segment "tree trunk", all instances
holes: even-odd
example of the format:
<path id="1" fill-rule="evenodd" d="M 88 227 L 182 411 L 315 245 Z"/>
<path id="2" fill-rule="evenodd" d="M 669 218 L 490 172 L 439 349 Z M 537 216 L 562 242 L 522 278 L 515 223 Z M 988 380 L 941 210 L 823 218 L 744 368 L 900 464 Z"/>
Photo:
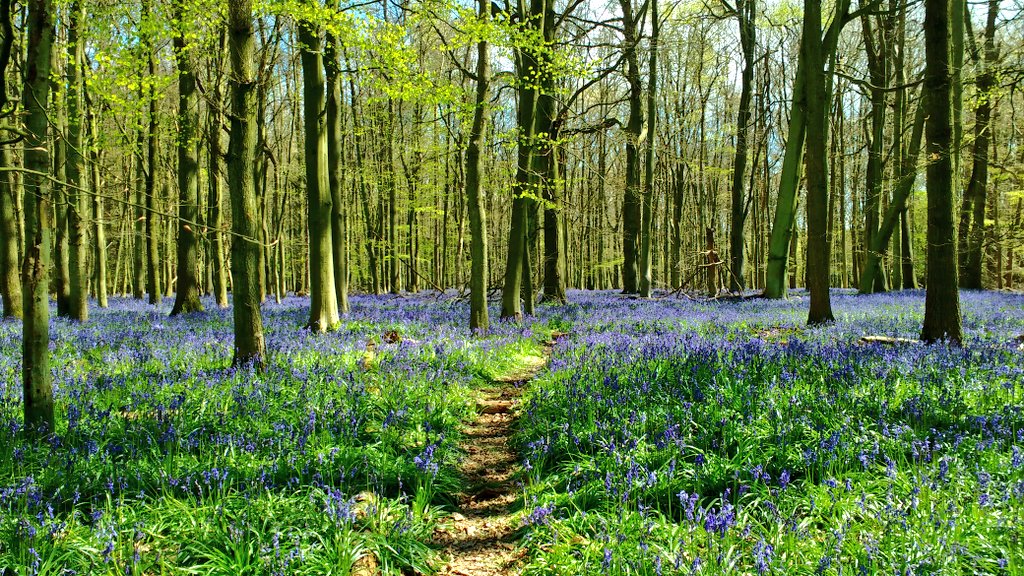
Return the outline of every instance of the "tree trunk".
<path id="1" fill-rule="evenodd" d="M 471 239 L 470 316 L 470 328 L 472 332 L 481 333 L 488 331 L 489 323 L 487 304 L 488 257 L 486 217 L 485 203 L 481 189 L 482 172 L 481 150 L 484 145 L 488 111 L 490 71 L 488 42 L 481 38 L 477 46 L 476 85 L 476 98 L 472 124 L 466 154 L 466 185 L 467 205 Z M 479 0 L 479 18 L 486 23 L 490 18 L 490 0 Z"/>
<path id="2" fill-rule="evenodd" d="M 807 78 L 806 65 L 802 57 L 798 61 L 794 84 L 788 132 L 780 177 L 778 195 L 769 242 L 764 297 L 769 298 L 783 298 L 786 294 L 786 272 L 795 215 L 806 128 L 806 93 L 805 86 Z"/>
<path id="3" fill-rule="evenodd" d="M 736 5 L 736 12 L 744 61 L 744 65 L 741 77 L 741 88 L 737 119 L 731 191 L 730 267 L 729 291 L 735 293 L 741 293 L 745 288 L 744 274 L 745 268 L 744 239 L 745 235 L 745 224 L 748 212 L 747 195 L 744 190 L 745 173 L 747 161 L 749 128 L 751 113 L 751 103 L 753 79 L 754 53 L 756 46 L 756 0 L 739 0 Z"/>
<path id="4" fill-rule="evenodd" d="M 950 0 L 925 0 L 925 66 L 924 89 L 927 96 L 926 152 L 929 159 L 927 170 L 928 225 L 927 230 L 927 284 L 924 321 L 920 340 L 928 342 L 944 340 L 960 343 L 962 339 L 957 274 L 957 263 L 952 211 L 953 165 L 951 150 L 953 142 L 951 53 L 950 48 Z"/>
<path id="5" fill-rule="evenodd" d="M 186 314 L 203 310 L 198 285 L 197 240 L 196 229 L 199 211 L 197 143 L 198 103 L 195 93 L 196 87 L 195 73 L 184 31 L 178 30 L 173 39 L 179 72 L 178 82 L 179 102 L 178 114 L 179 130 L 177 141 L 179 206 L 178 207 L 177 270 L 176 293 L 171 315 Z M 176 18 L 181 27 L 186 21 L 184 0 L 177 0 L 175 4 Z"/>
<path id="6" fill-rule="evenodd" d="M 149 85 L 145 95 L 148 100 L 147 167 L 145 174 L 145 197 L 146 209 L 145 222 L 147 273 L 146 288 L 149 294 L 149 304 L 160 305 L 162 298 L 160 275 L 159 240 L 158 238 L 159 224 L 157 212 L 156 185 L 156 175 L 158 159 L 157 134 L 158 136 L 157 101 L 156 88 L 154 84 L 156 76 L 156 66 L 154 50 L 147 39 L 148 66 L 149 74 L 147 81 Z"/>
<path id="7" fill-rule="evenodd" d="M 643 127 L 643 105 L 638 53 L 639 39 L 637 23 L 638 16 L 633 13 L 632 0 L 618 0 L 623 14 L 623 34 L 628 90 L 628 119 L 624 129 L 626 140 L 625 192 L 623 197 L 622 220 L 623 255 L 622 275 L 623 283 L 623 294 L 637 294 L 639 290 L 639 269 L 640 235 L 642 226 L 643 206 L 641 180 L 641 164 L 639 151 Z"/>
<path id="8" fill-rule="evenodd" d="M 28 0 L 28 46 L 23 95 L 26 133 L 24 153 L 25 176 L 24 189 L 25 232 L 26 246 L 22 269 L 24 321 L 22 327 L 22 369 L 25 431 L 29 434 L 45 435 L 54 430 L 54 411 L 49 360 L 49 293 L 48 278 L 53 220 L 51 183 L 47 176 L 51 171 L 47 136 L 51 57 L 54 39 L 52 6 L 49 0 Z"/>
<path id="9" fill-rule="evenodd" d="M 991 130 L 990 123 L 992 111 L 993 88 L 995 83 L 994 68 L 996 64 L 995 27 L 999 9 L 999 0 L 990 0 L 985 32 L 984 58 L 979 64 L 981 69 L 976 81 L 978 101 L 975 114 L 973 157 L 972 172 L 963 198 L 958 247 L 963 253 L 959 253 L 960 271 L 960 288 L 982 289 L 983 253 L 985 230 L 985 212 L 987 201 L 989 154 Z"/>
<path id="10" fill-rule="evenodd" d="M 93 292 L 100 308 L 108 308 L 107 249 L 107 245 L 103 195 L 97 192 L 92 195 L 92 208 L 94 227 L 94 285 Z M 96 119 L 94 115 L 90 115 L 88 122 L 90 135 L 89 141 L 90 167 L 90 188 L 94 191 L 100 191 L 100 171 L 99 163 L 100 155 L 96 144 L 97 134 Z"/>
<path id="11" fill-rule="evenodd" d="M 910 145 L 903 160 L 893 197 L 887 209 L 881 224 L 870 240 L 859 286 L 860 293 L 865 294 L 877 291 L 877 275 L 882 274 L 882 261 L 888 249 L 892 235 L 905 214 L 907 201 L 913 190 L 913 186 L 917 176 L 917 159 L 919 154 L 925 119 L 925 106 L 922 102 L 918 107 L 915 117 Z M 900 253 L 905 248 L 909 253 L 909 248 L 901 244 Z M 907 271 L 901 269 L 901 277 Z"/>
<path id="12" fill-rule="evenodd" d="M 543 289 L 545 301 L 561 304 L 566 302 L 564 236 L 562 226 L 563 205 L 559 193 L 559 181 L 561 177 L 557 155 L 562 121 L 557 117 L 556 85 L 554 73 L 555 27 L 555 17 L 552 0 L 544 0 L 541 28 L 545 48 L 540 55 L 540 90 L 538 94 L 534 132 L 537 139 L 533 162 L 540 195 L 544 202 L 544 228 Z"/>
<path id="13" fill-rule="evenodd" d="M 68 216 L 67 154 L 67 120 L 64 89 L 65 83 L 54 77 L 51 84 L 52 100 L 50 115 L 55 123 L 51 139 L 53 149 L 52 160 L 53 164 L 52 173 L 56 179 L 53 184 L 55 211 L 54 265 L 53 272 L 54 276 L 57 316 L 62 317 L 70 317 L 70 270 Z"/>
<path id="14" fill-rule="evenodd" d="M 862 15 L 861 20 L 871 86 L 870 91 L 871 110 L 870 115 L 870 132 L 868 140 L 868 154 L 865 178 L 864 241 L 867 248 L 864 252 L 865 263 L 862 272 L 861 291 L 865 293 L 886 291 L 888 287 L 886 276 L 881 257 L 875 250 L 878 235 L 883 185 L 883 156 L 886 108 L 887 65 L 884 41 L 877 41 L 869 15 Z M 865 289 L 864 277 L 871 278 L 872 284 Z M 898 126 L 896 130 L 903 129 Z"/>
<path id="15" fill-rule="evenodd" d="M 68 317 L 83 323 L 88 319 L 87 287 L 88 283 L 86 239 L 86 215 L 89 211 L 86 195 L 82 193 L 87 184 L 87 179 L 83 177 L 84 161 L 83 112 L 82 97 L 83 83 L 80 73 L 83 60 L 85 39 L 78 34 L 84 23 L 84 5 L 75 0 L 69 8 L 70 14 L 68 35 L 67 84 L 68 138 L 66 157 L 67 199 L 68 203 L 67 218 L 69 248 L 68 253 Z"/>
<path id="16" fill-rule="evenodd" d="M 808 324 L 815 325 L 833 322 L 830 295 L 830 249 L 827 238 L 828 171 L 827 154 L 829 97 L 822 43 L 821 0 L 804 0 L 803 52 L 801 56 L 805 61 L 808 71 L 805 85 L 807 122 L 806 131 L 807 227 L 808 231 L 806 245 L 806 283 L 810 293 Z"/>
<path id="17" fill-rule="evenodd" d="M 657 138 L 657 95 L 659 20 L 657 0 L 651 0 L 652 33 L 650 43 L 649 82 L 647 98 L 647 144 L 645 158 L 645 176 L 642 202 L 639 267 L 639 296 L 647 298 L 652 295 L 652 243 L 655 153 Z"/>
<path id="18" fill-rule="evenodd" d="M 222 118 L 221 107 L 223 100 L 221 90 L 221 82 L 219 71 L 213 87 L 213 98 L 215 105 L 209 107 L 209 114 L 207 130 L 208 156 L 208 175 L 207 228 L 210 239 L 208 246 L 207 266 L 211 268 L 211 282 L 218 308 L 226 308 L 228 304 L 227 292 L 228 278 L 228 269 L 225 261 L 224 226 L 222 211 L 222 197 L 223 171 L 221 135 Z M 220 40 L 218 66 L 222 65 L 227 49 L 227 36 L 222 34 Z"/>
<path id="19" fill-rule="evenodd" d="M 349 312 L 348 291 L 348 265 L 346 212 L 347 208 L 344 201 L 344 182 L 341 171 L 342 159 L 341 83 L 337 47 L 339 40 L 329 33 L 324 53 L 327 89 L 326 119 L 327 123 L 327 159 L 328 181 L 331 198 L 331 232 L 334 282 L 337 306 L 340 315 Z"/>
<path id="20" fill-rule="evenodd" d="M 251 0 L 229 0 L 229 44 L 231 68 L 230 84 L 231 92 L 231 127 L 227 164 L 232 213 L 232 257 L 233 307 L 235 340 L 233 366 L 251 365 L 261 369 L 265 363 L 265 348 L 258 281 L 260 244 L 256 241 L 259 237 L 258 202 L 256 197 L 253 167 L 257 151 L 256 108 L 256 92 L 258 79 L 254 69 L 254 41 Z"/>
<path id="21" fill-rule="evenodd" d="M 16 180 L 13 171 L 0 171 L 0 296 L 3 302 L 3 318 L 22 318 L 22 295 L 18 269 L 20 259 L 18 247 L 18 219 L 15 209 Z M 8 145 L 1 145 L 0 150 L 0 168 L 6 169 L 13 168 L 13 155 Z"/>
<path id="22" fill-rule="evenodd" d="M 505 274 L 502 295 L 501 318 L 522 318 L 521 300 L 525 274 L 529 280 L 530 272 L 526 263 L 528 259 L 528 225 L 529 199 L 526 195 L 534 193 L 529 189 L 532 182 L 531 174 L 537 91 L 533 78 L 538 74 L 537 54 L 529 48 L 516 49 L 516 71 L 519 78 L 517 120 L 518 129 L 517 168 L 514 184 Z M 530 26 L 537 26 L 544 0 L 532 0 L 529 18 Z"/>
<path id="23" fill-rule="evenodd" d="M 334 272 L 331 221 L 332 202 L 329 185 L 327 159 L 327 141 L 325 107 L 325 81 L 320 34 L 320 30 L 309 23 L 305 22 L 299 24 L 299 40 L 302 46 L 301 59 L 303 74 L 303 103 L 305 169 L 307 193 L 307 212 L 309 236 L 310 312 L 307 328 L 315 332 L 325 332 L 339 323 L 339 315 L 334 280 Z"/>

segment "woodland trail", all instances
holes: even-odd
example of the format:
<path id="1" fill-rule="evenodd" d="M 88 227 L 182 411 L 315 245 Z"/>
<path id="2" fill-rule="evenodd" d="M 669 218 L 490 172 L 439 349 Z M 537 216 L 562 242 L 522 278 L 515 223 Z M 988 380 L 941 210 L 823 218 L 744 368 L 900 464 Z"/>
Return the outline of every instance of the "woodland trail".
<path id="1" fill-rule="evenodd" d="M 522 552 L 515 542 L 518 525 L 513 509 L 518 497 L 516 478 L 521 468 L 519 458 L 510 443 L 515 426 L 515 405 L 524 385 L 531 380 L 547 365 L 554 344 L 552 340 L 545 346 L 544 355 L 526 357 L 516 369 L 498 377 L 479 391 L 481 395 L 477 402 L 477 418 L 467 427 L 463 450 L 467 453 L 461 469 L 468 490 L 459 496 L 459 507 L 444 527 L 435 533 L 435 543 L 444 547 L 443 555 L 449 560 L 438 574 L 442 576 L 506 576 L 515 574 Z"/>

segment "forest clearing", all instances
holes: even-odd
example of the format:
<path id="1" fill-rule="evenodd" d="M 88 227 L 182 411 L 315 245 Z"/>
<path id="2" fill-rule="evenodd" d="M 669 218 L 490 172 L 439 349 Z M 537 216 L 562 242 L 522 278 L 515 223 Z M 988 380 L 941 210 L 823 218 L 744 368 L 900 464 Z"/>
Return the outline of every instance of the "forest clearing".
<path id="1" fill-rule="evenodd" d="M 259 0 L 0 0 L 0 576 L 129 575 L 537 576 L 546 575 L 1024 575 L 1024 113 L 1024 7 L 1019 0 Z"/>

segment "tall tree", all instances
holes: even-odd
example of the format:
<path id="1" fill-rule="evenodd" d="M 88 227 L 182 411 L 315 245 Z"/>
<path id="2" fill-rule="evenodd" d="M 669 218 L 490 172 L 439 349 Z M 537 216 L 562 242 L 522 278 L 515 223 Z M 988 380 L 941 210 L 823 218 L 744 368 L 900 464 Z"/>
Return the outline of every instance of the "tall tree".
<path id="1" fill-rule="evenodd" d="M 636 295 L 639 291 L 640 239 L 643 210 L 640 149 L 643 127 L 643 102 L 638 50 L 640 38 L 641 14 L 634 11 L 632 0 L 619 0 L 623 21 L 622 29 L 625 55 L 626 71 L 625 75 L 628 86 L 628 119 L 624 129 L 626 140 L 626 157 L 625 190 L 623 198 L 622 217 L 623 262 L 622 267 L 623 293 Z"/>
<path id="2" fill-rule="evenodd" d="M 92 197 L 92 217 L 94 225 L 94 237 L 93 262 L 94 276 L 93 293 L 96 297 L 98 306 L 105 309 L 108 305 L 107 254 L 107 241 L 102 194 L 94 193 Z M 97 143 L 97 121 L 95 113 L 91 112 L 88 116 L 89 137 L 88 150 L 90 157 L 90 189 L 94 191 L 100 190 L 100 155 Z M 92 107 L 87 105 L 87 109 L 92 110 Z"/>
<path id="3" fill-rule="evenodd" d="M 729 286 L 730 292 L 742 292 L 745 288 L 745 226 L 750 204 L 745 189 L 745 176 L 748 152 L 748 136 L 750 128 L 755 49 L 756 45 L 756 0 L 737 0 L 735 7 L 731 10 L 737 18 L 740 36 L 740 45 L 744 61 L 741 76 L 740 98 L 738 106 L 731 190 L 730 267 L 730 277 Z"/>
<path id="4" fill-rule="evenodd" d="M 25 430 L 31 433 L 45 434 L 53 430 L 53 399 L 49 361 L 49 290 L 48 279 L 53 221 L 52 188 L 48 175 L 51 169 L 48 144 L 48 107 L 51 61 L 54 39 L 53 9 L 49 0 L 28 0 L 28 27 L 27 56 L 23 95 L 25 110 L 25 132 L 24 164 L 26 169 L 24 191 L 25 230 L 26 246 L 22 270 L 24 316 L 22 346 L 22 368 Z"/>
<path id="5" fill-rule="evenodd" d="M 201 311 L 203 307 L 199 297 L 197 252 L 198 248 L 196 225 L 199 216 L 198 161 L 197 156 L 198 100 L 195 95 L 196 79 L 188 42 L 186 28 L 191 19 L 186 17 L 185 0 L 175 0 L 176 26 L 173 43 L 179 71 L 178 82 L 179 101 L 177 146 L 178 164 L 177 178 L 179 199 L 178 208 L 177 269 L 176 296 L 171 316 Z"/>
<path id="6" fill-rule="evenodd" d="M 13 172 L 5 170 L 0 173 L 0 295 L 3 305 L 3 317 L 22 318 L 22 296 L 18 267 L 20 258 L 19 251 L 19 224 L 16 209 L 17 180 Z M 0 0 L 0 117 L 13 116 L 16 108 L 10 100 L 7 91 L 6 77 L 14 41 L 14 30 L 11 20 L 13 3 L 9 0 Z M 0 143 L 0 169 L 13 168 L 14 158 L 11 148 L 12 142 Z"/>
<path id="7" fill-rule="evenodd" d="M 872 284 L 863 292 L 880 292 L 888 289 L 888 279 L 880 259 L 873 257 L 873 248 L 879 233 L 879 224 L 883 190 L 884 150 L 885 122 L 886 118 L 888 73 L 887 44 L 883 29 L 877 31 L 880 37 L 876 38 L 875 28 L 871 23 L 871 17 L 865 14 L 861 16 L 862 29 L 870 82 L 869 90 L 871 105 L 867 163 L 865 177 L 864 228 L 864 239 L 867 249 L 864 250 L 864 266 L 862 270 L 861 285 L 864 289 L 864 278 L 871 278 Z M 902 130 L 902 126 L 895 129 Z"/>
<path id="8" fill-rule="evenodd" d="M 156 75 L 156 57 L 154 43 L 150 33 L 143 32 L 143 48 L 146 52 L 148 76 L 143 83 L 149 88 L 144 92 L 148 107 L 147 117 L 148 125 L 146 135 L 146 166 L 144 174 L 145 200 L 146 289 L 149 296 L 148 300 L 151 305 L 160 305 L 162 298 L 159 249 L 159 227 L 157 206 L 156 175 L 159 160 L 158 141 L 158 118 L 157 93 L 155 81 Z M 144 14 L 150 13 L 148 0 L 143 3 Z"/>
<path id="9" fill-rule="evenodd" d="M 991 139 L 991 121 L 995 82 L 995 69 L 997 55 L 995 40 L 996 19 L 999 11 L 999 0 L 989 0 L 984 39 L 983 57 L 974 56 L 981 70 L 976 80 L 977 94 L 977 104 L 975 114 L 972 172 L 962 201 L 958 239 L 959 282 L 962 288 L 982 289 L 983 251 L 985 225 L 985 213 L 989 175 L 989 151 Z"/>
<path id="10" fill-rule="evenodd" d="M 466 189 L 468 214 L 471 238 L 470 315 L 470 329 L 476 332 L 485 332 L 489 325 L 487 301 L 488 259 L 486 212 L 485 200 L 482 193 L 482 166 L 481 151 L 484 144 L 488 110 L 490 76 L 489 47 L 485 35 L 477 42 L 477 61 L 475 75 L 476 87 L 473 117 L 466 154 Z M 490 21 L 490 0 L 479 0 L 479 18 L 484 22 Z"/>
<path id="11" fill-rule="evenodd" d="M 223 33 L 219 36 L 212 93 L 214 105 L 208 107 L 207 137 L 208 153 L 208 170 L 207 229 L 209 233 L 207 263 L 210 288 L 214 291 L 216 301 L 219 308 L 226 308 L 228 304 L 227 290 L 228 284 L 225 256 L 222 204 L 222 187 L 224 171 L 221 138 L 223 116 L 222 111 L 222 76 L 223 66 L 228 49 L 228 37 Z"/>
<path id="12" fill-rule="evenodd" d="M 525 292 L 532 310 L 532 286 L 529 258 L 528 234 L 531 203 L 530 195 L 536 195 L 530 188 L 534 180 L 531 175 L 532 161 L 535 145 L 535 118 L 538 95 L 536 79 L 539 72 L 538 54 L 534 47 L 524 46 L 514 50 L 517 85 L 517 162 L 515 179 L 512 188 L 513 194 L 502 299 L 501 318 L 521 318 L 523 310 L 521 299 Z M 529 29 L 538 27 L 543 14 L 544 0 L 531 0 L 529 11 L 520 0 L 516 16 Z"/>
<path id="13" fill-rule="evenodd" d="M 652 250 L 655 154 L 657 138 L 657 99 L 659 20 L 657 0 L 650 0 L 652 27 L 650 43 L 649 78 L 647 101 L 647 137 L 645 159 L 645 169 L 641 220 L 639 266 L 639 294 L 643 297 L 650 297 L 652 293 Z"/>
<path id="14" fill-rule="evenodd" d="M 805 84 L 807 125 L 806 130 L 807 243 L 807 286 L 810 292 L 808 323 L 812 325 L 834 321 L 830 298 L 830 248 L 827 238 L 828 171 L 827 152 L 829 103 L 831 99 L 824 59 L 825 52 L 822 39 L 822 25 L 821 0 L 804 0 L 804 24 L 801 57 L 806 64 L 808 72 Z M 837 7 L 837 18 L 843 18 L 845 11 L 842 7 L 847 0 L 842 0 Z"/>
<path id="15" fill-rule="evenodd" d="M 950 0 L 925 0 L 925 69 L 924 86 L 928 111 L 926 129 L 928 222 L 927 229 L 927 277 L 924 321 L 921 336 L 922 341 L 933 342 L 945 339 L 957 343 L 962 340 L 958 284 L 957 257 L 953 221 L 953 160 L 952 155 L 953 127 L 951 51 Z"/>
<path id="16" fill-rule="evenodd" d="M 316 332 L 324 332 L 334 327 L 339 321 L 337 298 L 335 289 L 331 222 L 332 202 L 328 178 L 327 153 L 327 138 L 325 104 L 326 85 L 321 36 L 321 30 L 312 23 L 305 20 L 299 24 L 299 41 L 301 45 L 301 60 L 303 83 L 303 114 L 307 213 L 309 236 L 310 314 L 307 327 Z"/>
<path id="17" fill-rule="evenodd" d="M 76 0 L 69 8 L 70 17 L 69 21 L 66 71 L 67 89 L 68 138 L 66 143 L 67 215 L 69 250 L 69 268 L 68 316 L 82 323 L 88 319 L 88 305 L 87 296 L 88 284 L 86 234 L 87 215 L 89 211 L 88 196 L 82 192 L 87 188 L 88 179 L 83 174 L 85 163 L 83 97 L 84 84 L 81 74 L 84 58 L 85 40 L 81 34 L 85 16 L 84 4 Z"/>
<path id="18" fill-rule="evenodd" d="M 542 47 L 539 57 L 539 74 L 535 124 L 536 148 L 534 152 L 534 173 L 544 207 L 543 235 L 544 243 L 543 270 L 543 290 L 545 302 L 566 303 L 564 233 L 561 221 L 564 215 L 559 186 L 562 178 L 559 159 L 559 137 L 564 118 L 559 118 L 557 97 L 555 61 L 557 46 L 555 42 L 556 20 L 553 0 L 544 0 L 540 23 Z"/>
<path id="19" fill-rule="evenodd" d="M 229 84 L 231 94 L 230 139 L 227 162 L 232 214 L 232 255 L 231 268 L 233 288 L 233 307 L 235 340 L 233 366 L 251 365 L 261 369 L 265 363 L 265 343 L 260 305 L 259 266 L 261 248 L 260 243 L 259 202 L 256 196 L 253 166 L 257 152 L 256 103 L 257 77 L 254 60 L 255 45 L 251 0 L 228 0 L 229 49 L 231 68 Z"/>
<path id="20" fill-rule="evenodd" d="M 876 286 L 875 276 L 881 273 L 882 261 L 897 226 L 906 221 L 907 203 L 917 176 L 917 161 L 920 150 L 925 120 L 925 105 L 919 102 L 915 117 L 911 139 L 907 150 L 904 154 L 895 184 L 893 196 L 877 231 L 871 238 L 866 250 L 867 256 L 860 280 L 859 292 L 865 294 L 873 292 Z M 910 275 L 912 280 L 914 275 L 911 268 Z M 901 252 L 907 248 L 900 246 Z M 906 234 L 909 243 L 909 230 Z"/>
<path id="21" fill-rule="evenodd" d="M 338 49 L 338 38 L 332 34 L 328 34 L 324 52 L 327 93 L 326 115 L 327 127 L 327 158 L 328 180 L 331 198 L 331 230 L 334 284 L 339 315 L 349 312 L 348 291 L 348 263 L 346 207 L 343 196 L 344 181 L 341 170 L 342 166 L 342 141 L 343 137 L 340 65 Z"/>
<path id="22" fill-rule="evenodd" d="M 832 85 L 824 72 L 816 73 L 807 66 L 804 45 L 806 36 L 804 32 L 801 42 L 801 53 L 797 65 L 793 87 L 789 126 L 780 176 L 777 202 L 770 237 L 763 295 L 768 298 L 782 298 L 786 295 L 785 280 L 791 241 L 795 236 L 794 226 L 801 167 L 805 140 L 807 136 L 810 108 L 827 110 L 826 102 L 831 100 Z M 836 52 L 841 30 L 850 18 L 849 10 L 850 0 L 839 0 L 834 7 L 835 14 L 823 36 L 810 40 L 819 50 L 813 57 L 819 63 L 831 62 Z M 813 103 L 806 102 L 810 93 L 819 94 L 825 101 Z M 813 78 L 819 85 L 808 88 L 807 83 Z M 827 246 L 827 223 L 823 220 L 825 240 Z M 827 178 L 824 184 L 827 206 Z M 817 253 L 816 260 L 822 256 Z M 826 123 L 822 120 L 823 129 Z M 820 5 L 818 9 L 820 21 Z"/>

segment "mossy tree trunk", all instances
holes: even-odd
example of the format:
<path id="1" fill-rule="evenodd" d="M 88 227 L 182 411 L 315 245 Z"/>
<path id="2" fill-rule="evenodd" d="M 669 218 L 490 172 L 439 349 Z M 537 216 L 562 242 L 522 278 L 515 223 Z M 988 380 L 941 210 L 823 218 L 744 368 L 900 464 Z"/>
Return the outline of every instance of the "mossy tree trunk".
<path id="1" fill-rule="evenodd" d="M 179 70 L 178 81 L 179 102 L 178 113 L 179 130 L 177 140 L 178 169 L 177 178 L 179 199 L 177 231 L 177 276 L 175 301 L 170 315 L 184 314 L 201 311 L 203 307 L 199 297 L 197 252 L 198 246 L 196 229 L 199 211 L 197 143 L 198 107 L 195 73 L 184 30 L 177 30 L 173 42 Z M 183 27 L 186 20 L 184 0 L 177 0 L 175 6 L 177 22 Z"/>
<path id="2" fill-rule="evenodd" d="M 47 138 L 51 59 L 54 39 L 53 9 L 49 0 L 28 0 L 27 40 L 28 46 L 23 96 L 26 134 L 24 153 L 25 175 L 24 198 L 26 246 L 22 270 L 24 320 L 23 324 L 22 367 L 25 430 L 30 434 L 45 434 L 53 430 L 54 409 L 49 360 L 49 288 L 48 279 L 53 222 L 52 185 L 47 175 L 52 171 Z"/>
<path id="3" fill-rule="evenodd" d="M 259 203 L 256 193 L 254 166 L 257 152 L 256 105 L 257 78 L 254 61 L 255 46 L 251 0 L 228 0 L 231 110 L 230 135 L 227 163 L 232 213 L 232 256 L 231 267 L 233 290 L 232 294 L 235 338 L 233 366 L 251 365 L 261 369 L 265 364 L 265 343 L 260 303 L 259 271 L 261 246 L 258 240 L 260 236 Z"/>

